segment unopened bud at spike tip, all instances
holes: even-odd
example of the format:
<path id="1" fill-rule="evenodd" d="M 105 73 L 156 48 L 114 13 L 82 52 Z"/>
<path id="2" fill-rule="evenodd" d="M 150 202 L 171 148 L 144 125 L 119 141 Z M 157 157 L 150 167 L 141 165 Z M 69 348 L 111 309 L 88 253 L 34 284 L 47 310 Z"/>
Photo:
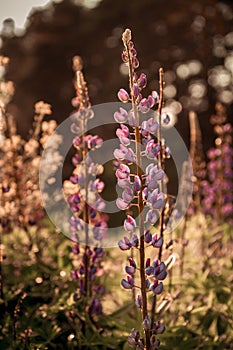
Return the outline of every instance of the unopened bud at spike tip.
<path id="1" fill-rule="evenodd" d="M 131 31 L 128 27 L 123 33 L 122 36 L 122 40 L 124 44 L 128 44 L 132 37 L 131 35 Z"/>

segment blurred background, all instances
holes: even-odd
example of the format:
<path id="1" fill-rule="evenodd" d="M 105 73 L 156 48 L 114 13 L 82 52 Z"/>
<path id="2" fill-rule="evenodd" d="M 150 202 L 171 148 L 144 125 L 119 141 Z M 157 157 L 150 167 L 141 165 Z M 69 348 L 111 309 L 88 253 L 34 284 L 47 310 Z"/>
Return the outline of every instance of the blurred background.
<path id="1" fill-rule="evenodd" d="M 8 108 L 9 112 L 15 116 L 20 134 L 27 134 L 33 118 L 33 104 L 41 99 L 53 105 L 53 117 L 60 123 L 73 111 L 70 101 L 74 95 L 72 63 L 72 57 L 77 54 L 82 56 L 84 63 L 84 71 L 88 84 L 92 104 L 117 101 L 117 92 L 121 86 L 126 88 L 128 83 L 126 66 L 121 61 L 122 42 L 121 37 L 123 30 L 127 27 L 131 28 L 140 63 L 139 71 L 148 74 L 148 94 L 151 89 L 158 89 L 158 69 L 162 66 L 165 71 L 165 90 L 166 106 L 177 121 L 176 126 L 188 146 L 189 140 L 188 111 L 193 110 L 197 112 L 203 133 L 204 151 L 212 146 L 214 137 L 212 127 L 209 123 L 209 117 L 214 111 L 216 102 L 221 101 L 227 108 L 229 116 L 232 122 L 233 88 L 233 1 L 199 0 L 188 1 L 182 0 L 165 1 L 161 0 L 135 0 L 130 2 L 107 0 L 56 0 L 52 1 L 34 0 L 20 1 L 20 4 L 10 0 L 0 0 L 2 25 L 1 30 L 0 53 L 9 56 L 11 60 L 7 74 L 7 78 L 15 83 L 15 95 Z"/>

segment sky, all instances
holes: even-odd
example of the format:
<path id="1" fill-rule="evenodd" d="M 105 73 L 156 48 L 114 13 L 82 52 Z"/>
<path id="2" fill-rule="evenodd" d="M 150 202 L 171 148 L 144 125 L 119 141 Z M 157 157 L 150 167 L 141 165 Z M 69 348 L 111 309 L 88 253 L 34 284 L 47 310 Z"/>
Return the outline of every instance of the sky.
<path id="1" fill-rule="evenodd" d="M 49 0 L 0 0 L 0 30 L 2 26 L 2 22 L 7 18 L 11 18 L 14 19 L 16 28 L 20 29 L 24 28 L 25 23 L 28 16 L 32 8 L 33 7 L 37 7 L 44 6 L 50 2 Z"/>
<path id="2" fill-rule="evenodd" d="M 63 0 L 0 0 L 0 31 L 2 27 L 2 22 L 7 18 L 12 18 L 15 22 L 15 28 L 18 29 L 24 29 L 27 17 L 33 7 L 41 7 L 45 6 L 51 2 L 60 2 Z M 99 1 L 100 0 L 76 0 L 77 2 L 82 4 L 87 7 L 91 8 L 95 6 Z"/>

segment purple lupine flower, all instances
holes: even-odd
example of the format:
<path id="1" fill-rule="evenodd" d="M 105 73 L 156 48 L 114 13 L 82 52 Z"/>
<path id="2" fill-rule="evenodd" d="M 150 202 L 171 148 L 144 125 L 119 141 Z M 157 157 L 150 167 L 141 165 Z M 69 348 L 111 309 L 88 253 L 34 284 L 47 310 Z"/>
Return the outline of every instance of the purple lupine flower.
<path id="1" fill-rule="evenodd" d="M 130 202 L 126 202 L 121 198 L 117 198 L 116 203 L 117 207 L 121 210 L 126 210 L 129 206 Z"/>
<path id="2" fill-rule="evenodd" d="M 79 274 L 78 270 L 75 270 L 71 272 L 70 275 L 71 279 L 73 279 L 74 280 L 79 278 Z"/>
<path id="3" fill-rule="evenodd" d="M 80 147 L 81 143 L 82 143 L 82 139 L 78 136 L 73 139 L 73 143 L 74 147 Z"/>
<path id="4" fill-rule="evenodd" d="M 127 214 L 127 218 L 124 222 L 124 227 L 125 231 L 129 232 L 130 233 L 134 232 L 136 228 L 136 222 L 134 218 L 132 216 L 128 215 Z"/>
<path id="5" fill-rule="evenodd" d="M 159 185 L 156 179 L 153 175 L 148 175 L 146 178 L 146 184 L 149 191 L 152 191 L 159 188 Z"/>
<path id="6" fill-rule="evenodd" d="M 117 170 L 116 173 L 117 178 L 120 179 L 124 179 L 128 178 L 129 174 L 130 174 L 130 170 L 128 166 L 123 164 L 121 164 Z"/>
<path id="7" fill-rule="evenodd" d="M 130 241 L 133 248 L 134 247 L 138 247 L 139 241 L 138 236 L 135 234 L 133 234 Z"/>
<path id="8" fill-rule="evenodd" d="M 145 88 L 147 84 L 147 78 L 145 74 L 143 73 L 141 73 L 139 79 L 137 81 L 138 87 L 141 89 Z"/>
<path id="9" fill-rule="evenodd" d="M 166 268 L 164 262 L 158 263 L 158 260 L 157 260 L 155 261 L 154 261 L 152 265 L 154 269 L 153 274 L 153 276 L 157 278 L 159 280 L 163 280 L 165 279 L 167 275 Z"/>
<path id="10" fill-rule="evenodd" d="M 103 248 L 101 247 L 95 247 L 94 249 L 94 253 L 93 260 L 96 260 L 102 258 L 104 255 L 105 254 Z"/>
<path id="11" fill-rule="evenodd" d="M 131 187 L 126 187 L 123 192 L 122 194 L 122 198 L 124 202 L 129 203 L 131 202 L 134 197 L 134 193 Z"/>
<path id="12" fill-rule="evenodd" d="M 95 179 L 97 180 L 91 181 L 89 183 L 89 187 L 90 191 L 97 192 L 99 193 L 103 191 L 104 187 L 104 182 L 99 179 Z"/>
<path id="13" fill-rule="evenodd" d="M 161 248 L 161 247 L 163 244 L 163 239 L 162 237 L 158 237 L 157 233 L 156 235 L 155 233 L 152 237 L 151 245 L 156 248 Z"/>
<path id="14" fill-rule="evenodd" d="M 141 99 L 139 106 L 139 110 L 143 113 L 145 113 L 149 112 L 150 108 L 148 105 L 148 102 L 146 98 L 142 98 L 144 99 Z"/>
<path id="15" fill-rule="evenodd" d="M 153 334 L 150 339 L 150 348 L 151 350 L 155 350 L 159 349 L 160 345 L 160 340 L 155 338 L 155 337 Z"/>
<path id="16" fill-rule="evenodd" d="M 136 268 L 132 266 L 126 266 L 125 269 L 126 273 L 132 276 L 135 274 L 136 270 Z"/>
<path id="17" fill-rule="evenodd" d="M 159 100 L 158 94 L 154 92 L 144 99 L 142 95 L 142 89 L 146 86 L 147 80 L 146 76 L 143 72 L 138 78 L 135 68 L 140 64 L 137 58 L 137 53 L 131 40 L 131 32 L 127 29 L 123 34 L 123 40 L 125 48 L 122 57 L 123 61 L 128 63 L 130 75 L 130 82 L 132 109 L 128 114 L 128 122 L 131 128 L 129 133 L 129 128 L 123 125 L 117 130 L 117 135 L 121 143 L 118 149 L 114 150 L 114 155 L 119 163 L 117 170 L 117 181 L 119 186 L 124 189 L 121 198 L 117 198 L 117 205 L 123 209 L 130 208 L 135 205 L 139 210 L 139 214 L 143 216 L 143 220 L 139 219 L 139 233 L 144 232 L 139 245 L 139 239 L 136 233 L 136 220 L 129 214 L 124 222 L 124 229 L 131 234 L 130 238 L 126 237 L 118 243 L 120 250 L 127 250 L 137 248 L 141 258 L 145 264 L 145 273 L 140 269 L 144 268 L 140 265 L 138 269 L 141 271 L 140 278 L 144 275 L 144 282 L 141 281 L 141 294 L 137 296 L 135 303 L 137 307 L 141 308 L 144 315 L 148 313 L 145 301 L 148 298 L 146 293 L 151 291 L 154 295 L 162 293 L 163 288 L 163 284 L 159 281 L 165 278 L 166 272 L 165 265 L 161 264 L 157 261 L 150 265 L 150 258 L 146 259 L 145 250 L 149 246 L 161 248 L 163 242 L 162 238 L 151 234 L 149 227 L 150 224 L 154 224 L 158 219 L 158 210 L 164 206 L 165 196 L 159 189 L 159 181 L 163 180 L 165 174 L 156 166 L 159 162 L 158 157 L 160 152 L 159 139 L 156 143 L 156 135 L 160 127 L 154 118 L 146 119 L 141 123 L 142 113 L 148 112 Z M 139 332 L 133 329 L 128 338 L 128 342 L 131 346 L 135 346 L 139 349 L 150 348 L 154 350 L 159 343 L 154 337 L 155 332 L 152 325 L 149 317 L 144 318 L 143 323 L 143 327 L 147 335 L 145 339 L 141 337 Z M 130 258 L 130 266 L 126 266 L 127 279 L 122 279 L 121 284 L 126 289 L 132 289 L 134 285 L 134 275 L 136 279 L 137 268 L 134 260 Z M 132 163 L 143 164 L 143 156 L 153 160 L 144 175 L 138 167 L 131 166 Z M 130 170 L 122 174 L 121 170 L 119 171 L 121 164 L 127 165 Z M 130 142 L 136 142 L 135 153 L 129 146 Z M 125 93 L 129 95 L 125 90 L 123 100 L 129 101 L 129 97 Z"/>
<path id="18" fill-rule="evenodd" d="M 79 243 L 77 243 L 72 247 L 72 251 L 73 253 L 78 255 L 80 252 Z"/>
<path id="19" fill-rule="evenodd" d="M 126 51 L 124 51 L 121 56 L 123 62 L 126 63 L 127 63 L 129 59 L 128 55 Z"/>
<path id="20" fill-rule="evenodd" d="M 140 177 L 136 175 L 134 178 L 133 187 L 133 191 L 136 192 L 140 191 L 142 185 Z"/>
<path id="21" fill-rule="evenodd" d="M 162 120 L 163 124 L 168 125 L 170 122 L 170 116 L 166 113 L 162 113 Z"/>
<path id="22" fill-rule="evenodd" d="M 101 304 L 100 300 L 96 298 L 92 298 L 91 301 L 91 302 L 88 310 L 89 314 L 93 315 L 91 314 L 101 315 L 103 312 L 102 304 Z"/>
<path id="23" fill-rule="evenodd" d="M 149 316 L 145 316 L 147 317 L 143 320 L 142 326 L 143 324 L 143 329 L 148 330 L 152 329 L 151 328 L 151 318 Z"/>
<path id="24" fill-rule="evenodd" d="M 146 259 L 145 268 L 146 268 L 150 266 L 150 263 L 151 259 L 149 258 Z"/>
<path id="25" fill-rule="evenodd" d="M 2 186 L 2 192 L 4 193 L 8 193 L 9 192 L 11 187 L 10 187 L 9 183 L 7 186 Z"/>
<path id="26" fill-rule="evenodd" d="M 124 146 L 128 146 L 130 144 L 130 140 L 131 138 L 130 133 L 128 127 L 123 124 L 121 124 L 121 128 L 119 128 L 116 130 L 116 134 L 120 141 Z"/>
<path id="27" fill-rule="evenodd" d="M 137 57 L 133 57 L 132 60 L 132 64 L 134 69 L 137 69 L 139 66 L 139 59 L 138 61 Z M 135 51 L 136 53 L 136 50 Z"/>
<path id="28" fill-rule="evenodd" d="M 102 146 L 103 140 L 96 135 L 85 134 L 88 119 L 91 119 L 94 115 L 93 111 L 90 107 L 90 103 L 88 93 L 87 86 L 82 73 L 79 68 L 75 69 L 76 75 L 79 80 L 75 86 L 77 94 L 77 98 L 73 101 L 77 110 L 73 115 L 73 120 L 72 131 L 76 133 L 80 132 L 82 136 L 76 136 L 73 141 L 74 148 L 76 149 L 76 153 L 72 159 L 75 168 L 70 179 L 70 184 L 77 184 L 77 186 L 68 186 L 69 194 L 67 200 L 74 213 L 69 221 L 70 225 L 71 237 L 76 244 L 72 249 L 74 253 L 79 254 L 80 262 L 79 267 L 72 274 L 73 278 L 78 278 L 78 291 L 75 295 L 74 299 L 75 301 L 82 296 L 91 297 L 90 303 L 88 306 L 88 298 L 83 298 L 84 310 L 88 310 L 90 314 L 102 314 L 102 307 L 98 298 L 95 298 L 95 294 L 101 292 L 101 286 L 94 288 L 94 284 L 97 273 L 100 267 L 100 261 L 104 254 L 103 249 L 99 246 L 99 242 L 107 232 L 107 216 L 101 213 L 105 207 L 105 203 L 98 194 L 104 190 L 104 184 L 100 179 L 95 178 L 103 172 L 103 166 L 93 162 L 88 151 L 97 149 Z M 84 249 L 79 249 L 79 239 L 76 231 L 83 230 L 88 224 L 88 229 L 84 231 L 86 236 Z M 89 247 L 89 242 L 94 242 L 94 239 L 98 241 L 98 246 L 94 248 Z M 74 60 L 74 67 L 77 67 L 78 60 L 77 56 Z M 84 217 L 88 220 L 84 223 Z"/>
<path id="29" fill-rule="evenodd" d="M 163 290 L 163 284 L 162 282 L 158 282 L 158 280 L 153 281 L 150 285 L 149 288 L 153 293 L 155 295 L 161 294 Z"/>
<path id="30" fill-rule="evenodd" d="M 150 95 L 147 97 L 147 105 L 150 109 L 154 106 L 155 102 L 153 97 Z"/>
<path id="31" fill-rule="evenodd" d="M 153 225 L 158 221 L 159 217 L 158 213 L 155 210 L 151 209 L 147 212 L 146 217 L 146 222 L 150 222 Z"/>
<path id="32" fill-rule="evenodd" d="M 133 163 L 135 159 L 135 155 L 132 149 L 130 148 L 125 147 L 124 145 L 120 144 L 120 149 L 115 149 L 114 152 L 114 156 L 117 160 L 122 161 L 124 160 L 130 163 Z"/>
<path id="33" fill-rule="evenodd" d="M 155 333 L 156 334 L 160 334 L 164 333 L 165 329 L 165 326 L 161 323 L 158 321 L 159 322 L 154 322 L 153 326 L 153 330 Z"/>
<path id="34" fill-rule="evenodd" d="M 104 221 L 100 221 L 100 220 L 95 223 L 95 227 L 93 229 L 94 236 L 96 240 L 101 240 L 106 233 L 107 231 L 107 223 Z"/>
<path id="35" fill-rule="evenodd" d="M 149 193 L 148 196 L 148 204 L 154 209 L 162 209 L 164 205 L 165 201 L 165 198 L 164 193 L 160 192 L 159 194 L 158 189 L 157 187 L 156 189 Z"/>
<path id="36" fill-rule="evenodd" d="M 152 93 L 151 94 L 154 100 L 155 105 L 159 100 L 159 96 L 157 92 L 156 91 L 152 91 Z"/>
<path id="37" fill-rule="evenodd" d="M 78 183 L 78 178 L 79 178 L 77 174 L 73 174 L 70 178 L 71 183 L 76 184 Z"/>
<path id="38" fill-rule="evenodd" d="M 154 270 L 153 266 L 148 266 L 147 268 L 146 266 L 145 272 L 147 276 L 148 276 L 152 275 Z"/>
<path id="39" fill-rule="evenodd" d="M 138 84 L 135 84 L 134 82 L 132 89 L 132 93 L 134 96 L 138 96 L 140 92 L 140 90 Z"/>
<path id="40" fill-rule="evenodd" d="M 164 177 L 164 171 L 162 169 L 158 169 L 158 166 L 153 164 L 150 164 L 146 169 L 146 174 L 153 176 L 157 181 L 162 180 Z"/>
<path id="41" fill-rule="evenodd" d="M 129 345 L 132 346 L 137 346 L 139 343 L 140 338 L 140 334 L 139 331 L 135 331 L 135 329 L 132 329 L 129 336 L 127 340 Z"/>
<path id="42" fill-rule="evenodd" d="M 158 130 L 159 126 L 159 125 L 156 121 L 155 122 L 153 118 L 148 119 L 147 121 L 143 121 L 141 127 L 142 131 L 142 135 L 145 136 L 146 136 L 150 133 L 151 134 L 156 134 Z"/>
<path id="43" fill-rule="evenodd" d="M 97 149 L 101 147 L 103 143 L 103 140 L 99 137 L 96 135 L 91 137 L 90 137 L 88 141 L 88 145 L 90 149 L 95 149 L 95 148 Z"/>
<path id="44" fill-rule="evenodd" d="M 130 186 L 130 177 L 128 176 L 127 178 L 123 179 L 118 179 L 117 182 L 118 186 L 122 188 L 126 188 Z"/>
<path id="45" fill-rule="evenodd" d="M 128 119 L 128 112 L 124 109 L 121 107 L 120 106 L 119 112 L 115 112 L 114 114 L 114 118 L 116 122 L 121 123 L 125 123 Z"/>
<path id="46" fill-rule="evenodd" d="M 122 240 L 121 239 L 118 243 L 119 248 L 122 250 L 127 250 L 131 248 L 132 246 L 132 245 L 128 237 L 124 237 L 124 241 Z"/>
<path id="47" fill-rule="evenodd" d="M 135 260 L 131 257 L 128 258 L 130 259 L 128 259 L 130 263 L 130 266 L 132 266 L 136 268 L 136 264 Z"/>
<path id="48" fill-rule="evenodd" d="M 129 101 L 129 97 L 130 98 L 128 93 L 125 89 L 121 88 L 118 92 L 117 97 L 118 95 L 118 97 L 121 102 L 126 103 Z"/>
<path id="49" fill-rule="evenodd" d="M 142 299 L 141 295 L 137 295 L 137 297 L 135 301 L 135 305 L 139 308 L 143 307 L 142 306 Z"/>
<path id="50" fill-rule="evenodd" d="M 128 120 L 129 124 L 131 127 L 135 127 L 136 125 L 136 119 L 133 111 L 130 111 L 128 116 Z"/>
<path id="51" fill-rule="evenodd" d="M 146 243 L 150 243 L 152 240 L 152 235 L 149 229 L 147 229 L 144 235 L 144 240 Z"/>
<path id="52" fill-rule="evenodd" d="M 93 285 L 92 288 L 92 290 L 96 292 L 98 294 L 102 294 L 106 291 L 105 290 L 104 286 L 100 285 Z"/>
<path id="53" fill-rule="evenodd" d="M 146 146 L 146 152 L 145 150 L 146 155 L 149 159 L 153 159 L 157 158 L 158 155 L 160 151 L 160 147 L 158 143 L 157 145 L 153 139 L 149 141 Z"/>
<path id="54" fill-rule="evenodd" d="M 76 123 L 72 123 L 70 129 L 73 134 L 79 134 L 80 132 L 80 128 Z"/>
<path id="55" fill-rule="evenodd" d="M 124 287 L 122 288 L 128 289 L 132 289 L 134 285 L 134 280 L 131 276 L 127 276 L 127 280 L 123 279 L 122 278 L 121 285 Z"/>
<path id="56" fill-rule="evenodd" d="M 92 205 L 93 208 L 100 212 L 103 212 L 106 206 L 106 203 L 101 199 L 103 198 L 100 198 L 96 199 Z"/>

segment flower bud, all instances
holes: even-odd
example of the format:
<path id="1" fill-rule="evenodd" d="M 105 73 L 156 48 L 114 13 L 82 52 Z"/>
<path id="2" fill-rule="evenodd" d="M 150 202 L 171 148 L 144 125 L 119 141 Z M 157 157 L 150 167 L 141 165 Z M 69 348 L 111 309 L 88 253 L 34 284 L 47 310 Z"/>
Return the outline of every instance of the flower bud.
<path id="1" fill-rule="evenodd" d="M 151 326 L 151 320 L 149 316 L 145 316 L 147 317 L 143 320 L 143 326 L 144 330 L 150 330 Z"/>
<path id="2" fill-rule="evenodd" d="M 152 93 L 151 94 L 154 100 L 155 105 L 159 100 L 159 96 L 157 92 L 156 91 L 152 91 Z"/>
<path id="3" fill-rule="evenodd" d="M 137 69 L 139 66 L 139 60 L 135 57 L 133 57 L 132 60 L 132 64 L 134 69 Z"/>
<path id="4" fill-rule="evenodd" d="M 144 236 L 144 240 L 146 243 L 150 243 L 152 239 L 152 235 L 149 229 L 147 229 Z"/>
<path id="5" fill-rule="evenodd" d="M 140 91 L 138 85 L 139 84 L 133 84 L 132 90 L 132 94 L 135 96 L 138 96 Z"/>
<path id="6" fill-rule="evenodd" d="M 130 60 L 129 59 L 126 51 L 123 51 L 122 55 L 121 56 L 123 62 L 126 63 Z"/>
<path id="7" fill-rule="evenodd" d="M 125 269 L 126 273 L 132 276 L 135 274 L 136 270 L 136 268 L 132 266 L 126 266 Z"/>
<path id="8" fill-rule="evenodd" d="M 147 78 L 145 74 L 143 73 L 141 73 L 141 74 L 137 82 L 138 82 L 138 85 L 140 89 L 142 89 L 146 87 L 147 83 Z"/>
<path id="9" fill-rule="evenodd" d="M 138 295 L 135 301 L 135 305 L 139 308 L 142 308 L 142 299 L 141 295 Z"/>
<path id="10" fill-rule="evenodd" d="M 118 92 L 118 97 L 121 102 L 126 103 L 129 101 L 129 95 L 127 91 L 123 89 L 120 89 Z"/>

